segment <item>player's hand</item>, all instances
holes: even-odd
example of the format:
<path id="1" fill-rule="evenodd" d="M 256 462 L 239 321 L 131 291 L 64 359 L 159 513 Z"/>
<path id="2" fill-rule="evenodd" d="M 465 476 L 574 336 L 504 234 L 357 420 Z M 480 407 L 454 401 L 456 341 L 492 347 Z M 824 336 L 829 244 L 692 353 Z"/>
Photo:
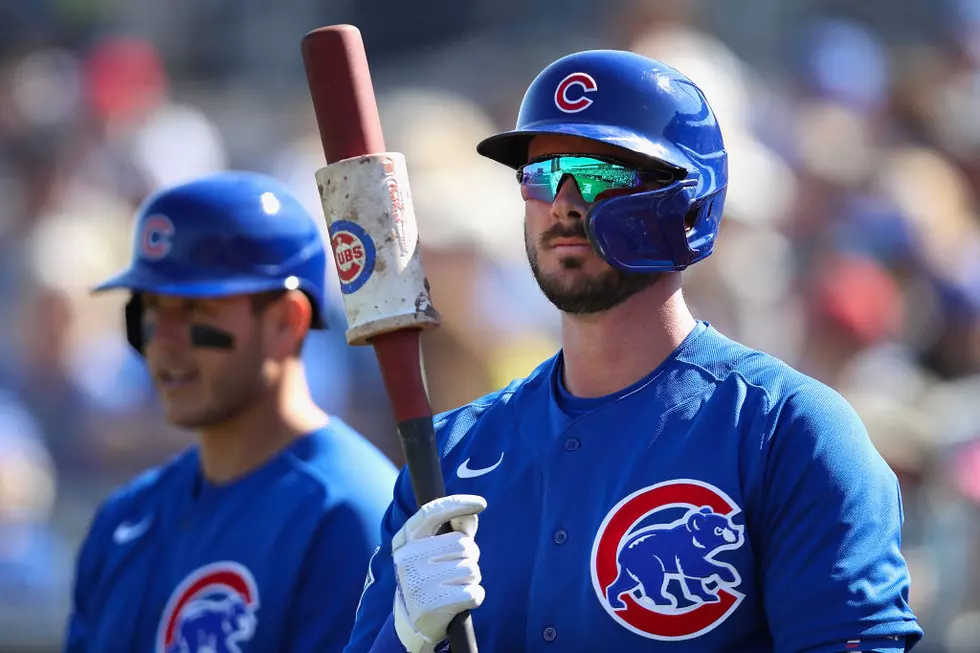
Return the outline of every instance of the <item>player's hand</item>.
<path id="1" fill-rule="evenodd" d="M 434 500 L 422 506 L 392 538 L 392 553 L 397 583 L 393 609 L 395 630 L 402 644 L 412 653 L 429 653 L 447 637 L 448 624 L 456 614 L 481 606 L 485 595 L 478 566 L 479 550 L 474 538 L 478 525 L 477 514 L 486 508 L 486 499 L 475 495 L 456 494 Z M 448 521 L 453 531 L 436 536 L 440 527 Z"/>

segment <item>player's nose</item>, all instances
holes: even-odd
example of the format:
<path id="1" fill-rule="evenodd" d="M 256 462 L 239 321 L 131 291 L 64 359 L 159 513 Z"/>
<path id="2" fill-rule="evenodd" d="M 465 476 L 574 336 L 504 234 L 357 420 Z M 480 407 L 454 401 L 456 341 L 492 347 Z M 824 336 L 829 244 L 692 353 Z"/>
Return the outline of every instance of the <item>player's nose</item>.
<path id="1" fill-rule="evenodd" d="M 584 217 L 587 207 L 586 203 L 582 196 L 577 183 L 571 175 L 566 175 L 561 181 L 557 192 L 551 206 L 551 216 L 557 221 L 580 220 Z"/>
<path id="2" fill-rule="evenodd" d="M 148 345 L 152 344 L 172 348 L 184 348 L 190 346 L 190 325 L 183 316 L 163 313 L 151 321 L 145 321 L 143 331 L 144 341 Z"/>

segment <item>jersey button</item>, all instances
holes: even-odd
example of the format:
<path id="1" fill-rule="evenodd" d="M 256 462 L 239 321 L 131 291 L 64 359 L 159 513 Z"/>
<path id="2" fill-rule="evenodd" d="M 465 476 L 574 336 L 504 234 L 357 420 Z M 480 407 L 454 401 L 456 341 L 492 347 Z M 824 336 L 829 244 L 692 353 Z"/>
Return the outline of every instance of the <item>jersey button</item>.
<path id="1" fill-rule="evenodd" d="M 566 440 L 564 446 L 567 451 L 575 451 L 579 449 L 581 445 L 581 443 L 579 439 L 573 437 Z"/>
<path id="2" fill-rule="evenodd" d="M 566 531 L 562 529 L 559 529 L 554 532 L 553 539 L 554 542 L 559 545 L 564 544 L 568 539 L 568 535 Z"/>
<path id="3" fill-rule="evenodd" d="M 542 633 L 543 639 L 547 642 L 553 642 L 557 637 L 557 632 L 555 628 L 551 627 L 546 627 Z"/>

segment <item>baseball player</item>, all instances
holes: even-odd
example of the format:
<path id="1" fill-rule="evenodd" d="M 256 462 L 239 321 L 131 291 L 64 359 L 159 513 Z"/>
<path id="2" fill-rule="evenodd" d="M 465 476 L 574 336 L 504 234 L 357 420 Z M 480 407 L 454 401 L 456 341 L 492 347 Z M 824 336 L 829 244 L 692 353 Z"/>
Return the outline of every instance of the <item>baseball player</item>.
<path id="1" fill-rule="evenodd" d="M 562 348 L 526 378 L 435 419 L 448 495 L 418 508 L 406 473 L 401 475 L 383 522 L 383 544 L 372 560 L 348 652 L 445 650 L 449 620 L 470 609 L 480 652 L 662 651 L 676 653 L 822 653 L 907 651 L 923 636 L 908 603 L 909 575 L 899 545 L 903 515 L 897 479 L 873 447 L 854 410 L 834 391 L 768 355 L 745 348 L 691 315 L 682 296 L 680 271 L 711 254 L 723 215 L 728 163 L 719 124 L 700 89 L 688 78 L 660 62 L 620 51 L 587 51 L 560 58 L 537 75 L 524 96 L 515 130 L 489 137 L 476 148 L 482 155 L 515 169 L 525 204 L 525 240 L 530 266 L 544 295 L 562 312 Z M 454 531 L 436 533 L 448 521 Z"/>
<path id="2" fill-rule="evenodd" d="M 314 220 L 282 185 L 267 176 L 244 172 L 225 172 L 169 188 L 148 199 L 138 213 L 131 267 L 95 289 L 126 288 L 132 293 L 125 312 L 128 341 L 145 359 L 169 423 L 196 431 L 200 444 L 134 480 L 101 504 L 79 554 L 65 650 L 71 652 L 240 653 L 273 651 L 295 653 L 340 651 L 348 640 L 363 583 L 363 568 L 379 543 L 378 524 L 390 499 L 397 470 L 379 450 L 335 416 L 325 414 L 311 399 L 299 354 L 308 330 L 324 328 L 325 245 Z"/>

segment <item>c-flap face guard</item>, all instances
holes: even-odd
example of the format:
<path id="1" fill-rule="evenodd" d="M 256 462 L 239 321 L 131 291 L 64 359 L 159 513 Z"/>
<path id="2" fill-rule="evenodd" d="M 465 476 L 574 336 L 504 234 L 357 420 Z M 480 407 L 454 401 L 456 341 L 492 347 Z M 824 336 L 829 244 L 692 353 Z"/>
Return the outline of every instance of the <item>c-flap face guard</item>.
<path id="1" fill-rule="evenodd" d="M 585 218 L 585 229 L 595 251 L 614 268 L 630 272 L 647 272 L 680 271 L 695 261 L 700 251 L 691 245 L 701 240 L 700 235 L 708 226 L 699 214 L 690 232 L 686 229 L 687 219 L 692 210 L 704 213 L 704 201 L 695 202 L 696 178 L 677 180 L 664 188 L 618 196 L 597 202 L 588 208 Z"/>

